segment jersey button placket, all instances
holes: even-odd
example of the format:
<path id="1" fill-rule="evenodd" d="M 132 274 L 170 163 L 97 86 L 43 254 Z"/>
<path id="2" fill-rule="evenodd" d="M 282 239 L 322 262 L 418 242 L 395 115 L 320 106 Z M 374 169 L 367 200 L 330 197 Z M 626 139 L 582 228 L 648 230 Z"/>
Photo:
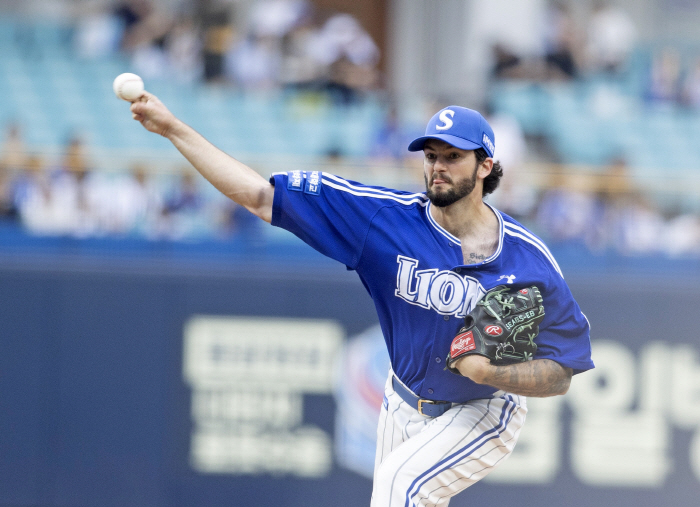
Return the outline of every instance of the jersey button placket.
<path id="1" fill-rule="evenodd" d="M 427 392 L 429 393 L 427 394 L 433 394 L 434 390 L 431 388 L 429 388 Z"/>

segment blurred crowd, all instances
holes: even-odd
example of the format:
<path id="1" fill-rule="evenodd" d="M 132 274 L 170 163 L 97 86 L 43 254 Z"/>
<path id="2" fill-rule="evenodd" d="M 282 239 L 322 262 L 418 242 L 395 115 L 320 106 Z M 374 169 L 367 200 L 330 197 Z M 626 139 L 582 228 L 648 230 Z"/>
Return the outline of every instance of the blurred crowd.
<path id="1" fill-rule="evenodd" d="M 319 89 L 334 92 L 343 100 L 352 99 L 356 92 L 377 87 L 380 52 L 374 40 L 355 17 L 346 13 L 321 12 L 308 0 L 264 0 L 253 3 L 244 15 L 237 11 L 235 3 L 219 4 L 212 2 L 180 2 L 174 11 L 163 4 L 149 0 L 118 0 L 115 4 L 97 6 L 82 15 L 78 22 L 75 39 L 77 54 L 87 58 L 101 58 L 122 52 L 131 58 L 134 71 L 146 79 L 166 78 L 182 83 L 202 81 L 254 90 L 285 87 Z"/>
<path id="2" fill-rule="evenodd" d="M 77 53 L 83 57 L 96 59 L 121 54 L 130 57 L 134 71 L 146 79 L 167 79 L 182 83 L 203 82 L 234 86 L 248 90 L 282 88 L 326 90 L 343 99 L 353 98 L 357 92 L 382 87 L 378 66 L 381 54 L 376 42 L 356 17 L 346 13 L 319 10 L 310 0 L 263 0 L 252 2 L 245 11 L 235 2 L 184 0 L 168 3 L 155 0 L 110 0 L 87 3 L 77 20 L 74 42 Z M 483 35 L 490 40 L 492 79 L 573 80 L 592 75 L 621 76 L 630 69 L 630 61 L 644 41 L 630 13 L 609 0 L 594 0 L 590 11 L 583 15 L 572 1 L 549 0 L 535 29 L 540 34 L 533 45 L 496 33 Z M 644 63 L 644 98 L 654 103 L 674 103 L 700 109 L 700 55 L 685 54 L 675 45 L 651 48 Z"/>
<path id="3" fill-rule="evenodd" d="M 680 51 L 675 46 L 667 46 L 653 52 L 651 58 L 648 83 L 645 93 L 645 99 L 650 103 L 658 105 L 678 105 L 692 109 L 700 110 L 700 56 L 697 56 L 690 61 L 685 61 Z"/>
<path id="4" fill-rule="evenodd" d="M 108 172 L 94 168 L 85 145 L 79 137 L 72 137 L 67 141 L 63 153 L 52 163 L 48 163 L 44 155 L 27 152 L 22 139 L 21 130 L 14 124 L 7 128 L 6 138 L 0 158 L 0 221 L 6 225 L 17 225 L 30 234 L 42 236 L 89 237 L 126 237 L 173 240 L 225 239 L 232 235 L 251 231 L 258 227 L 258 220 L 246 210 L 226 198 L 204 183 L 193 168 L 185 166 L 163 173 L 155 172 L 144 163 L 135 163 L 121 172 Z"/>
<path id="5" fill-rule="evenodd" d="M 42 156 L 27 152 L 18 126 L 9 125 L 0 157 L 0 224 L 18 227 L 33 235 L 87 238 L 92 237 L 135 238 L 178 241 L 223 240 L 235 237 L 256 241 L 264 238 L 264 224 L 246 210 L 219 194 L 187 165 L 165 173 L 152 171 L 145 163 L 134 163 L 130 169 L 114 173 L 93 169 L 86 146 L 76 137 L 69 139 L 56 163 L 47 164 Z M 496 132 L 510 148 L 499 157 L 506 170 L 501 186 L 489 199 L 492 204 L 529 226 L 552 245 L 565 244 L 581 246 L 595 253 L 614 251 L 626 255 L 660 255 L 670 257 L 700 257 L 700 217 L 693 214 L 663 211 L 639 189 L 631 178 L 622 160 L 598 173 L 554 172 L 535 185 L 532 175 L 522 170 L 525 145 L 518 138 L 517 126 L 507 118 L 494 116 L 490 118 Z"/>
<path id="6" fill-rule="evenodd" d="M 598 171 L 576 173 L 559 169 L 548 175 L 546 183 L 539 189 L 527 184 L 527 175 L 519 174 L 504 176 L 503 186 L 493 196 L 492 202 L 500 209 L 528 225 L 552 246 L 565 245 L 580 247 L 597 254 L 613 252 L 628 256 L 657 256 L 669 258 L 698 258 L 700 254 L 700 216 L 676 206 L 656 201 L 650 194 L 635 183 L 624 161 L 618 160 Z"/>
<path id="7" fill-rule="evenodd" d="M 613 159 L 608 165 L 597 168 L 574 168 L 548 163 L 531 163 L 532 158 L 537 158 L 536 148 L 529 146 L 517 121 L 508 115 L 492 114 L 487 117 L 499 143 L 496 154 L 504 169 L 504 175 L 498 190 L 487 199 L 491 204 L 528 226 L 551 245 L 576 245 L 594 253 L 616 252 L 625 255 L 658 255 L 672 258 L 683 257 L 700 258 L 700 216 L 692 211 L 698 206 L 689 206 L 684 189 L 666 187 L 661 181 L 652 192 L 648 187 L 641 187 L 623 158 Z"/>
<path id="8" fill-rule="evenodd" d="M 347 13 L 321 12 L 308 0 L 263 0 L 249 3 L 246 12 L 239 11 L 241 4 L 182 0 L 168 4 L 154 0 L 110 0 L 87 3 L 77 22 L 73 42 L 76 53 L 89 60 L 127 55 L 134 70 L 147 79 L 165 79 L 184 84 L 201 82 L 252 91 L 278 89 L 325 91 L 343 103 L 351 102 L 366 90 L 381 88 L 378 45 L 358 20 Z M 162 172 L 141 161 L 114 173 L 93 166 L 88 148 L 79 136 L 69 137 L 60 155 L 48 158 L 25 146 L 19 125 L 8 124 L 0 154 L 0 220 L 36 235 L 87 237 L 130 237 L 177 240 L 219 239 L 261 230 L 262 223 L 242 208 L 220 195 L 187 165 Z M 550 243 L 580 244 L 595 252 L 615 251 L 628 255 L 700 256 L 700 218 L 679 208 L 671 209 L 637 187 L 622 159 L 588 173 L 555 171 L 537 183 L 523 169 L 536 160 L 545 163 L 557 159 L 550 153 L 537 153 L 513 117 L 490 114 L 486 105 L 483 109 L 498 138 L 497 157 L 506 169 L 501 188 L 490 199 L 494 205 L 532 228 Z M 575 2 L 548 1 L 536 51 L 519 52 L 520 47 L 495 38 L 489 43 L 493 51 L 490 79 L 567 82 L 594 76 L 624 77 L 642 38 L 629 13 L 607 0 L 595 0 L 588 16 L 574 16 Z M 642 99 L 655 104 L 678 104 L 700 109 L 700 56 L 693 60 L 673 46 L 650 51 Z M 407 124 L 399 104 L 387 104 L 384 121 L 376 121 L 376 131 L 368 149 L 367 165 L 380 168 L 413 165 L 405 150 L 409 141 L 422 132 L 423 120 Z M 340 154 L 329 149 L 327 170 L 344 176 Z M 427 117 L 444 105 L 426 101 Z"/>
<path id="9" fill-rule="evenodd" d="M 578 24 L 570 3 L 555 0 L 548 3 L 542 22 L 542 41 L 537 50 L 528 55 L 520 54 L 517 48 L 497 43 L 493 47 L 494 58 L 493 75 L 497 78 L 517 78 L 540 80 L 561 80 L 574 79 L 586 74 L 604 73 L 614 75 L 622 72 L 638 41 L 638 33 L 630 15 L 624 10 L 605 0 L 596 0 L 585 25 Z"/>
<path id="10" fill-rule="evenodd" d="M 642 100 L 655 105 L 678 105 L 700 110 L 700 53 L 673 45 L 662 45 L 644 49 L 643 53 L 639 52 L 643 41 L 630 13 L 608 0 L 594 0 L 589 16 L 574 16 L 573 3 L 554 0 L 548 3 L 542 23 L 542 41 L 537 50 L 523 53 L 515 46 L 496 40 L 492 46 L 493 58 L 491 73 L 493 79 L 519 79 L 539 81 L 569 81 L 594 76 L 622 78 L 633 69 L 632 60 L 641 55 L 641 61 L 634 62 L 643 69 Z"/>

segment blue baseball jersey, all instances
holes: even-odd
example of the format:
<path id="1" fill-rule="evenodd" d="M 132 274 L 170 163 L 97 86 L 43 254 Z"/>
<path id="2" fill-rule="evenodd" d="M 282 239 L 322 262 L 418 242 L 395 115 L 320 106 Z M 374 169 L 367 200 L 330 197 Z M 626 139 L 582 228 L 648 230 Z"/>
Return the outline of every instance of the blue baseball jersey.
<path id="1" fill-rule="evenodd" d="M 496 389 L 453 374 L 445 369 L 445 360 L 453 338 L 463 324 L 463 319 L 488 290 L 498 285 L 538 286 L 544 299 L 545 314 L 536 342 L 538 346 L 535 358 L 549 358 L 577 373 L 593 368 L 588 322 L 573 297 L 554 258 L 543 242 L 515 220 L 492 208 L 499 221 L 500 237 L 497 249 L 488 259 L 472 264 L 465 264 L 459 239 L 440 226 L 430 215 L 431 204 L 425 193 L 413 193 L 365 185 L 321 172 L 294 171 L 274 174 L 269 181 L 275 186 L 272 224 L 290 231 L 319 252 L 344 264 L 357 273 L 374 302 L 395 375 L 416 394 L 427 399 L 462 403 L 472 399 L 490 397 Z"/>

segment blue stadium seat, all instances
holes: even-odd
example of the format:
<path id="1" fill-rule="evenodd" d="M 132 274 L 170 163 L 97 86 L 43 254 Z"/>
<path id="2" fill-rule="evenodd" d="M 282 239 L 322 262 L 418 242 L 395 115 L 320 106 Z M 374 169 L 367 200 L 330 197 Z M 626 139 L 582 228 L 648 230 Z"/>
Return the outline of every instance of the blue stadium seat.
<path id="1" fill-rule="evenodd" d="M 516 82 L 502 82 L 495 85 L 492 91 L 491 100 L 491 106 L 495 113 L 506 113 L 516 118 L 525 134 L 540 135 L 546 127 L 548 112 L 546 96 L 540 85 L 526 82 Z"/>

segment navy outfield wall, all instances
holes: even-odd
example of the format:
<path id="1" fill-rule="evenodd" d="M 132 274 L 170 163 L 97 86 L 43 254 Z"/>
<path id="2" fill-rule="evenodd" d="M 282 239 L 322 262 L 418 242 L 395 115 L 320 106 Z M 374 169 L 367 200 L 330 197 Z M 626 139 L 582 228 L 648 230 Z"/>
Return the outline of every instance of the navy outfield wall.
<path id="1" fill-rule="evenodd" d="M 366 473 L 367 451 L 351 467 L 338 455 L 337 386 L 327 375 L 338 365 L 328 359 L 353 337 L 376 325 L 373 304 L 356 276 L 341 266 L 311 255 L 308 262 L 278 260 L 256 264 L 160 262 L 148 258 L 109 261 L 86 258 L 3 257 L 0 269 L 0 506 L 138 506 L 323 505 L 346 506 L 368 505 L 371 485 Z M 599 266 L 591 272 L 582 272 L 579 258 L 562 265 L 573 292 L 592 324 L 599 369 L 576 378 L 566 400 L 538 408 L 535 400 L 519 457 L 511 459 L 512 468 L 456 498 L 451 505 L 466 505 L 498 498 L 499 503 L 633 506 L 695 505 L 700 487 L 700 350 L 694 320 L 687 317 L 700 303 L 700 296 L 694 291 L 699 271 L 693 263 L 667 265 L 660 273 L 644 263 L 626 263 L 626 271 L 614 275 Z M 259 367 L 264 356 L 272 359 L 267 373 Z M 245 329 L 264 329 L 249 341 Z M 365 452 L 368 442 L 359 440 L 354 445 Z M 248 369 L 230 373 L 232 363 Z M 299 366 L 284 360 L 294 354 Z M 274 345 L 268 348 L 257 346 L 265 340 Z"/>

